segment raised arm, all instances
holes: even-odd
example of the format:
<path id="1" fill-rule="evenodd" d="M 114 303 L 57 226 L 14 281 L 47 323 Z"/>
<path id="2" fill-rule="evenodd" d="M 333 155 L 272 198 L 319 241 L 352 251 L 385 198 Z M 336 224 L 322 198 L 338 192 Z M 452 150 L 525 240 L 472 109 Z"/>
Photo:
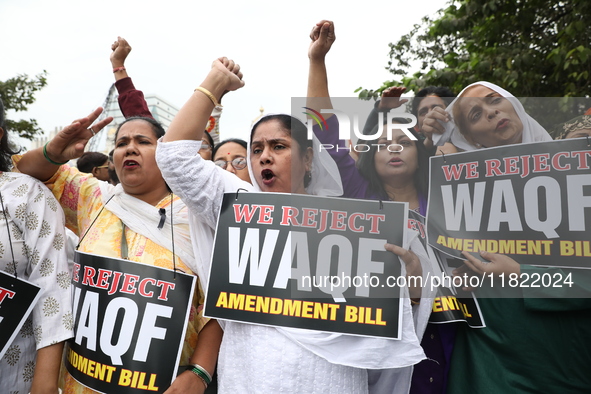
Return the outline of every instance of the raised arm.
<path id="1" fill-rule="evenodd" d="M 322 109 L 332 109 L 333 107 L 329 96 L 325 58 L 333 43 L 336 39 L 333 22 L 324 20 L 314 26 L 310 35 L 311 41 L 308 53 L 310 63 L 309 70 L 307 101 L 307 108 L 318 112 Z M 339 125 L 337 117 L 332 114 L 321 113 L 326 120 L 326 128 L 321 129 L 317 124 L 313 128 L 314 134 L 336 163 L 339 169 L 344 193 L 343 196 L 353 198 L 365 198 L 365 191 L 367 183 L 359 173 L 356 167 L 354 158 L 349 154 L 349 141 L 339 139 Z"/>
<path id="2" fill-rule="evenodd" d="M 215 60 L 209 73 L 202 83 L 195 90 L 191 96 L 174 118 L 167 132 L 162 140 L 165 142 L 169 142 L 181 140 L 201 140 L 208 121 L 214 107 L 219 105 L 219 102 L 224 92 L 236 90 L 245 85 L 240 70 L 240 66 L 233 61 L 224 57 Z"/>
<path id="3" fill-rule="evenodd" d="M 81 156 L 88 141 L 105 126 L 110 123 L 114 118 L 108 117 L 100 121 L 93 125 L 93 123 L 98 117 L 102 113 L 103 109 L 99 107 L 88 116 L 74 121 L 73 123 L 63 129 L 51 140 L 42 148 L 38 148 L 27 152 L 22 157 L 18 164 L 18 170 L 41 181 L 45 181 L 52 177 L 61 165 L 66 163 L 70 160 Z"/>
<path id="4" fill-rule="evenodd" d="M 131 79 L 128 75 L 125 65 L 125 61 L 132 48 L 124 38 L 118 37 L 111 47 L 112 51 L 110 59 L 115 79 L 115 85 L 119 94 L 118 98 L 119 106 L 125 118 L 136 116 L 154 118 L 149 110 L 142 91 L 136 89 Z"/>
<path id="5" fill-rule="evenodd" d="M 126 40 L 119 36 L 116 41 L 111 45 L 112 52 L 110 56 L 110 59 L 116 81 L 129 77 L 126 70 L 125 65 L 125 61 L 127 57 L 131 51 L 131 47 Z"/>
<path id="6" fill-rule="evenodd" d="M 383 91 L 381 99 L 376 102 L 365 123 L 363 130 L 363 134 L 369 134 L 378 123 L 379 119 L 379 112 L 388 112 L 391 110 L 399 107 L 408 101 L 408 99 L 401 99 L 400 96 L 406 91 L 406 87 L 391 87 Z"/>
<path id="7" fill-rule="evenodd" d="M 232 174 L 214 165 L 211 161 L 203 160 L 191 146 L 192 141 L 201 141 L 209 117 L 214 107 L 214 101 L 218 103 L 224 92 L 238 89 L 244 85 L 239 66 L 227 58 L 220 58 L 213 62 L 211 71 L 200 86 L 200 90 L 196 90 L 175 117 L 158 147 L 156 158 L 165 179 L 175 194 L 179 195 L 188 206 L 192 214 L 198 217 L 201 223 L 208 224 L 213 231 L 226 183 L 224 179 L 233 178 L 234 182 L 241 182 L 245 188 L 250 186 Z M 200 332 L 197 345 L 190 359 L 191 363 L 197 364 L 212 375 L 216 364 L 223 333 L 218 323 L 212 318 Z M 203 393 L 205 386 L 202 380 L 191 370 L 184 372 L 177 377 L 165 394 Z M 178 141 L 189 141 L 188 147 Z M 235 192 L 236 187 L 230 189 Z"/>
<path id="8" fill-rule="evenodd" d="M 214 100 L 218 100 L 223 91 L 235 90 L 243 86 L 242 77 L 239 66 L 225 58 L 219 58 L 212 65 L 212 69 L 201 85 L 204 91 L 196 90 L 177 114 L 171 123 L 167 132 L 159 142 L 156 152 L 156 160 L 163 176 L 171 190 L 182 199 L 189 208 L 192 214 L 197 216 L 200 223 L 208 225 L 213 231 L 217 222 L 217 217 L 222 200 L 223 193 L 230 190 L 234 192 L 239 188 L 249 189 L 253 186 L 240 180 L 237 176 L 216 166 L 212 161 L 202 159 L 198 153 L 205 127 L 213 107 L 213 102 L 207 94 L 211 94 Z"/>
<path id="9" fill-rule="evenodd" d="M 316 110 L 333 108 L 329 95 L 327 73 L 325 62 L 325 58 L 336 38 L 333 21 L 322 20 L 314 26 L 310 34 L 311 42 L 308 53 L 310 63 L 309 66 L 309 72 L 307 96 L 307 107 Z M 326 119 L 333 114 L 327 114 Z"/>

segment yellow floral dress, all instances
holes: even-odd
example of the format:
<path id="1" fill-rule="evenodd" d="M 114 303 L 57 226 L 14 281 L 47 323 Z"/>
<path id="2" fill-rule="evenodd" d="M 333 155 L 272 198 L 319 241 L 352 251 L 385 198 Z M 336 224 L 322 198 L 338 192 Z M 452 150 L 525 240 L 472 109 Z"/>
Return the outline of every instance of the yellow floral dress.
<path id="1" fill-rule="evenodd" d="M 91 175 L 82 173 L 78 169 L 63 164 L 52 178 L 45 182 L 61 205 L 64 211 L 67 226 L 83 240 L 78 249 L 79 251 L 111 257 L 121 258 L 122 221 L 104 207 L 98 180 Z M 173 270 L 173 256 L 171 251 L 162 247 L 146 237 L 126 228 L 126 238 L 128 246 L 128 258 L 132 261 Z M 208 320 L 202 317 L 202 310 L 204 299 L 203 291 L 197 279 L 196 293 L 194 295 L 181 357 L 179 365 L 187 365 L 196 346 L 198 333 Z M 82 385 L 73 379 L 62 366 L 64 381 L 63 394 L 89 394 L 97 392 Z M 195 275 L 187 265 L 176 256 L 176 268 L 186 273 Z M 171 198 L 167 196 L 157 204 L 155 208 L 167 208 L 171 203 Z M 179 196 L 173 196 L 172 203 L 181 204 Z M 18 164 L 18 158 L 14 157 L 14 162 Z"/>

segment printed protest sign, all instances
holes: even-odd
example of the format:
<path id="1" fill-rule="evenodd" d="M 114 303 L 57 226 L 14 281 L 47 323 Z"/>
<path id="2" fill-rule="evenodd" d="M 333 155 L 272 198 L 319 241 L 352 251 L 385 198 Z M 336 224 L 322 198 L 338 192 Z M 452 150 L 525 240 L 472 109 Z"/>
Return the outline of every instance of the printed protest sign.
<path id="1" fill-rule="evenodd" d="M 260 193 L 231 193 L 224 196 L 217 229 L 204 315 L 211 317 L 260 324 L 400 339 L 401 290 L 395 279 L 400 278 L 401 266 L 397 256 L 383 249 L 386 242 L 402 246 L 407 218 L 407 204 L 299 195 Z"/>
<path id="2" fill-rule="evenodd" d="M 431 174 L 427 222 L 427 232 L 429 244 L 447 254 L 457 257 L 461 257 L 461 251 L 473 252 L 486 251 L 508 255 L 519 263 L 552 267 L 570 267 L 591 268 L 591 240 L 589 236 L 589 224 L 591 220 L 591 172 L 590 167 L 591 149 L 584 138 L 567 140 L 506 146 L 431 158 Z"/>
<path id="3" fill-rule="evenodd" d="M 428 322 L 435 324 L 442 324 L 454 322 L 464 322 L 472 328 L 481 328 L 486 327 L 477 299 L 474 295 L 461 289 L 455 289 L 458 291 L 455 294 L 450 288 L 444 287 L 439 287 L 437 294 L 433 302 L 432 311 Z"/>
<path id="4" fill-rule="evenodd" d="M 4 272 L 0 270 L 0 359 L 2 358 L 34 307 L 41 295 L 41 289 L 37 286 L 27 281 Z"/>
<path id="5" fill-rule="evenodd" d="M 432 260 L 437 261 L 440 271 L 433 276 L 429 277 L 429 282 L 427 286 L 436 287 L 437 291 L 433 303 L 432 310 L 429 320 L 430 323 L 440 324 L 456 322 L 464 322 L 473 328 L 483 328 L 485 325 L 476 297 L 470 292 L 462 290 L 461 286 L 454 286 L 451 274 L 452 269 L 447 262 L 447 256 L 440 252 L 431 248 L 427 243 L 425 227 L 425 217 L 414 211 L 409 210 L 408 228 L 418 232 L 420 241 Z"/>
<path id="6" fill-rule="evenodd" d="M 163 393 L 176 375 L 195 285 L 195 277 L 179 272 L 129 261 L 77 252 L 72 281 L 74 289 L 75 337 L 68 342 L 65 358 L 67 371 L 80 383 L 102 393 L 145 393 L 150 392 Z"/>

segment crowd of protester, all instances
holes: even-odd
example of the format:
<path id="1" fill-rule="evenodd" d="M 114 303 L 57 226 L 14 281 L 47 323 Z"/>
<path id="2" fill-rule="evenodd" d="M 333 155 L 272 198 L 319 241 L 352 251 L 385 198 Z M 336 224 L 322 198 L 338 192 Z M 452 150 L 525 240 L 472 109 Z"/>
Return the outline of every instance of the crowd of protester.
<path id="1" fill-rule="evenodd" d="M 350 152 L 348 140 L 340 139 L 337 116 L 326 114 L 326 130 L 314 129 L 314 138 L 308 139 L 306 124 L 286 113 L 262 116 L 243 139 L 230 138 L 215 145 L 205 126 L 224 95 L 244 87 L 240 65 L 225 57 L 214 60 L 208 73 L 166 130 L 153 118 L 140 90 L 136 89 L 124 65 L 132 47 L 120 36 L 112 45 L 111 61 L 120 108 L 126 119 L 117 129 L 110 155 L 84 151 L 86 144 L 113 119 L 99 120 L 101 108 L 67 126 L 43 147 L 20 155 L 11 150 L 0 105 L 0 211 L 0 271 L 18 275 L 42 287 L 42 298 L 0 362 L 0 393 L 58 393 L 95 393 L 61 368 L 64 342 L 75 336 L 69 282 L 74 238 L 77 251 L 176 270 L 199 277 L 190 308 L 179 364 L 181 370 L 165 393 L 409 393 L 590 393 L 591 377 L 587 370 L 591 357 L 591 300 L 578 298 L 551 299 L 527 298 L 527 292 L 508 298 L 494 296 L 501 288 L 480 289 L 489 294 L 478 301 L 487 326 L 475 329 L 464 323 L 432 324 L 429 320 L 434 295 L 423 288 L 409 287 L 401 310 L 402 340 L 375 338 L 203 318 L 202 311 L 218 217 L 224 193 L 239 190 L 272 193 L 287 193 L 400 202 L 424 217 L 427 213 L 430 157 L 526 143 L 552 141 L 549 133 L 530 115 L 513 95 L 494 83 L 481 81 L 468 86 L 457 95 L 446 87 L 429 86 L 416 93 L 408 108 L 418 121 L 410 136 L 401 129 L 388 131 L 385 113 L 405 105 L 404 88 L 387 88 L 368 117 L 358 143 L 370 145 L 377 134 L 377 143 L 400 148 Z M 312 27 L 306 108 L 318 111 L 332 108 L 325 60 L 336 38 L 333 22 L 322 21 Z M 469 272 L 477 275 L 544 272 L 550 268 L 521 264 L 509 256 L 481 251 L 481 260 L 468 252 L 457 276 Z M 404 245 L 386 244 L 385 250 L 400 257 L 407 275 L 424 275 L 437 269 L 425 247 L 415 238 Z M 591 134 L 591 114 L 566 121 L 559 139 L 588 138 Z M 390 121 L 397 124 L 408 123 L 403 111 Z M 320 144 L 342 147 L 330 150 L 315 149 Z M 66 227 L 76 235 L 68 238 Z M 77 158 L 76 167 L 66 164 Z M 232 117 L 230 107 L 223 116 Z"/>

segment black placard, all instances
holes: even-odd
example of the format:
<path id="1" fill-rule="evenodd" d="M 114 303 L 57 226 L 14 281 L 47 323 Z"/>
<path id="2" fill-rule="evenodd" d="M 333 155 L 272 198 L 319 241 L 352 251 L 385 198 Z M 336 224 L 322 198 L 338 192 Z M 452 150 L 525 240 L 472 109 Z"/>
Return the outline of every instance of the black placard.
<path id="1" fill-rule="evenodd" d="M 170 385 L 176 375 L 189 315 L 191 302 L 195 286 L 195 276 L 140 263 L 77 252 L 73 275 L 75 323 L 75 337 L 67 343 L 65 358 L 67 371 L 81 384 L 103 393 L 163 393 Z"/>
<path id="2" fill-rule="evenodd" d="M 37 286 L 20 278 L 17 278 L 0 270 L 0 359 L 2 358 L 32 310 L 41 295 L 41 289 Z"/>
<path id="3" fill-rule="evenodd" d="M 431 174 L 427 222 L 427 231 L 429 244 L 447 254 L 460 258 L 462 250 L 476 254 L 480 251 L 505 254 L 522 264 L 556 267 L 568 267 L 591 268 L 591 238 L 589 234 L 589 224 L 591 220 L 591 149 L 584 138 L 557 141 L 514 145 L 430 158 Z"/>
<path id="4" fill-rule="evenodd" d="M 262 193 L 225 194 L 218 223 L 204 314 L 210 317 L 260 324 L 400 339 L 401 289 L 387 279 L 400 277 L 401 267 L 397 256 L 384 250 L 385 242 L 403 246 L 404 229 L 407 223 L 407 204 L 297 195 Z"/>

